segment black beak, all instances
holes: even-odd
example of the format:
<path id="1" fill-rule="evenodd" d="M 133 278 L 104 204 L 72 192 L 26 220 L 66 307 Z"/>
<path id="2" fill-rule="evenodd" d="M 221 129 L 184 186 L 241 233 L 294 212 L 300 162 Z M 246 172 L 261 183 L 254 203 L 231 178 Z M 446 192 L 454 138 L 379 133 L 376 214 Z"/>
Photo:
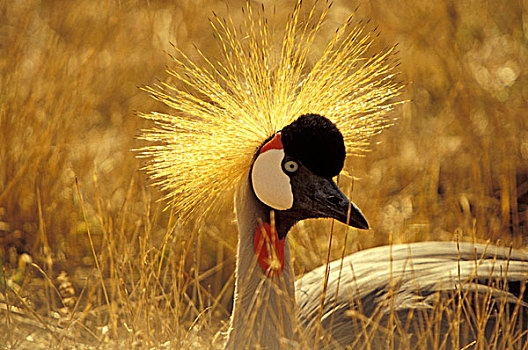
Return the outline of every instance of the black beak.
<path id="1" fill-rule="evenodd" d="M 276 212 L 276 223 L 279 236 L 281 239 L 285 237 L 290 228 L 298 221 L 311 218 L 333 218 L 341 222 L 356 228 L 368 230 L 369 226 L 364 216 L 354 203 L 350 202 L 348 198 L 341 192 L 335 182 L 330 178 L 320 176 L 313 173 L 305 167 L 301 166 L 296 174 L 290 178 L 294 196 L 294 203 L 291 209 Z"/>
<path id="2" fill-rule="evenodd" d="M 313 203 L 312 211 L 313 211 L 316 217 L 322 217 L 333 218 L 341 222 L 356 228 L 363 229 L 368 229 L 369 227 L 367 220 L 357 206 L 348 199 L 340 190 L 333 180 L 326 178 L 319 178 L 318 184 L 312 197 Z"/>

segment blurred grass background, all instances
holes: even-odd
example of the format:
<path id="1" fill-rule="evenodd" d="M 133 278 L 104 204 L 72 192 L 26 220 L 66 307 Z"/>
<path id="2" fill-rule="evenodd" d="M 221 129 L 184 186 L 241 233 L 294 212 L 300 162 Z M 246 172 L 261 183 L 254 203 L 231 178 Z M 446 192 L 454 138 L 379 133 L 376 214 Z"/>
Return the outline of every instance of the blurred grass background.
<path id="1" fill-rule="evenodd" d="M 176 347 L 190 345 L 186 341 L 210 343 L 214 328 L 201 338 L 189 336 L 202 323 L 219 328 L 228 317 L 231 305 L 236 231 L 231 207 L 227 205 L 196 230 L 172 225 L 176 221 L 158 200 L 162 195 L 150 187 L 131 149 L 141 145 L 134 137 L 149 123 L 138 118 L 134 112 L 167 111 L 138 88 L 168 78 L 165 69 L 171 66 L 172 43 L 193 58 L 195 45 L 213 59 L 218 51 L 207 20 L 213 13 L 240 18 L 243 1 L 100 1 L 0 0 L 0 253 L 2 265 L 0 303 L 14 304 L 43 331 L 37 344 L 60 347 L 66 341 L 98 344 L 125 336 L 128 345 L 144 342 L 158 347 L 168 340 L 177 339 Z M 401 76 L 409 102 L 394 112 L 399 122 L 376 139 L 376 144 L 366 157 L 349 159 L 347 171 L 355 178 L 341 176 L 340 185 L 364 211 L 372 227 L 369 232 L 352 231 L 345 243 L 343 226 L 336 228 L 331 257 L 339 258 L 344 243 L 348 252 L 388 243 L 391 233 L 395 242 L 462 239 L 498 242 L 523 247 L 528 241 L 528 165 L 527 68 L 528 1 L 453 1 L 334 1 L 322 37 L 328 36 L 355 10 L 357 21 L 368 19 L 379 29 L 378 48 L 388 47 L 398 43 Z M 328 246 L 328 220 L 299 224 L 289 236 L 293 240 L 296 272 L 301 273 L 324 263 Z M 12 347 L 29 345 L 34 328 L 25 328 L 5 318 L 12 332 L 0 335 L 0 346 Z M 261 1 L 279 28 L 294 4 L 289 1 Z M 64 334 L 50 326 L 68 324 Z M 22 258 L 24 252 L 32 257 L 33 266 Z"/>

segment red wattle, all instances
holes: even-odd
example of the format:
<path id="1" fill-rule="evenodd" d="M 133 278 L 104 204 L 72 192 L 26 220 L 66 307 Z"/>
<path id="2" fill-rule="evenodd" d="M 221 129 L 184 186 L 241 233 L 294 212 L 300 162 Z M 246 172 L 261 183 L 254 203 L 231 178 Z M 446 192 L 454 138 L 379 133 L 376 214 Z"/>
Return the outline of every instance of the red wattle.
<path id="1" fill-rule="evenodd" d="M 280 276 L 284 268 L 284 249 L 285 239 L 279 239 L 275 228 L 272 229 L 271 225 L 267 223 L 263 223 L 262 225 L 258 225 L 256 229 L 254 242 L 255 250 L 259 264 L 266 274 L 271 277 Z M 272 264 L 275 260 L 276 264 Z"/>

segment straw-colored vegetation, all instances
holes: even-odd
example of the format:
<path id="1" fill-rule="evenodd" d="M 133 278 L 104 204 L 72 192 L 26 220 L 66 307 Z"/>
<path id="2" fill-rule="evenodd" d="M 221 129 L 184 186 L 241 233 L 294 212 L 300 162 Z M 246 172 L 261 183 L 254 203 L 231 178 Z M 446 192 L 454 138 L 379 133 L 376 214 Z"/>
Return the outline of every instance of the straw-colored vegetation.
<path id="1" fill-rule="evenodd" d="M 0 329 L 0 348 L 129 347 L 149 348 L 212 347 L 218 330 L 223 329 L 230 313 L 236 238 L 229 193 L 224 204 L 199 227 L 178 225 L 178 218 L 158 200 L 163 195 L 151 187 L 131 149 L 143 145 L 134 138 L 150 123 L 137 117 L 135 112 L 170 111 L 138 88 L 171 78 L 164 71 L 171 66 L 172 43 L 193 58 L 195 45 L 210 58 L 219 53 L 207 17 L 230 13 L 236 21 L 241 15 L 242 2 L 204 1 L 18 1 L 0 1 Z M 347 170 L 355 178 L 340 176 L 340 185 L 362 209 L 373 228 L 368 232 L 351 230 L 345 243 L 345 227 L 335 224 L 330 254 L 332 260 L 340 257 L 344 246 L 347 253 L 388 243 L 454 239 L 498 242 L 516 247 L 526 246 L 528 234 L 528 82 L 527 67 L 528 3 L 519 1 L 336 1 L 330 10 L 320 45 L 356 9 L 356 20 L 368 19 L 379 28 L 378 50 L 398 43 L 400 80 L 406 83 L 404 98 L 411 101 L 396 110 L 397 124 L 380 135 L 367 157 L 349 159 Z M 301 222 L 288 236 L 293 242 L 296 272 L 300 274 L 326 262 L 331 222 Z M 263 2 L 272 22 L 283 23 L 292 6 L 289 1 Z"/>

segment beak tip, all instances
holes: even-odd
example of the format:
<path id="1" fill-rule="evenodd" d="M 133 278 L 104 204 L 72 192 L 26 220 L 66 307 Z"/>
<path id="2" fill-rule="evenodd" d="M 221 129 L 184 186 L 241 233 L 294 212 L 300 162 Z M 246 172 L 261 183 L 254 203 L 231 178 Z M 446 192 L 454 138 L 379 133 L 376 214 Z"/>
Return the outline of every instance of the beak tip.
<path id="1" fill-rule="evenodd" d="M 356 225 L 352 225 L 359 229 L 363 229 L 366 230 L 370 229 L 369 225 L 365 218 L 363 216 L 362 220 L 360 220 Z"/>
<path id="2" fill-rule="evenodd" d="M 351 211 L 347 213 L 347 224 L 353 227 L 366 230 L 370 229 L 370 227 L 364 215 L 363 214 L 360 210 L 354 203 L 350 203 L 349 205 L 351 206 L 350 210 Z"/>

